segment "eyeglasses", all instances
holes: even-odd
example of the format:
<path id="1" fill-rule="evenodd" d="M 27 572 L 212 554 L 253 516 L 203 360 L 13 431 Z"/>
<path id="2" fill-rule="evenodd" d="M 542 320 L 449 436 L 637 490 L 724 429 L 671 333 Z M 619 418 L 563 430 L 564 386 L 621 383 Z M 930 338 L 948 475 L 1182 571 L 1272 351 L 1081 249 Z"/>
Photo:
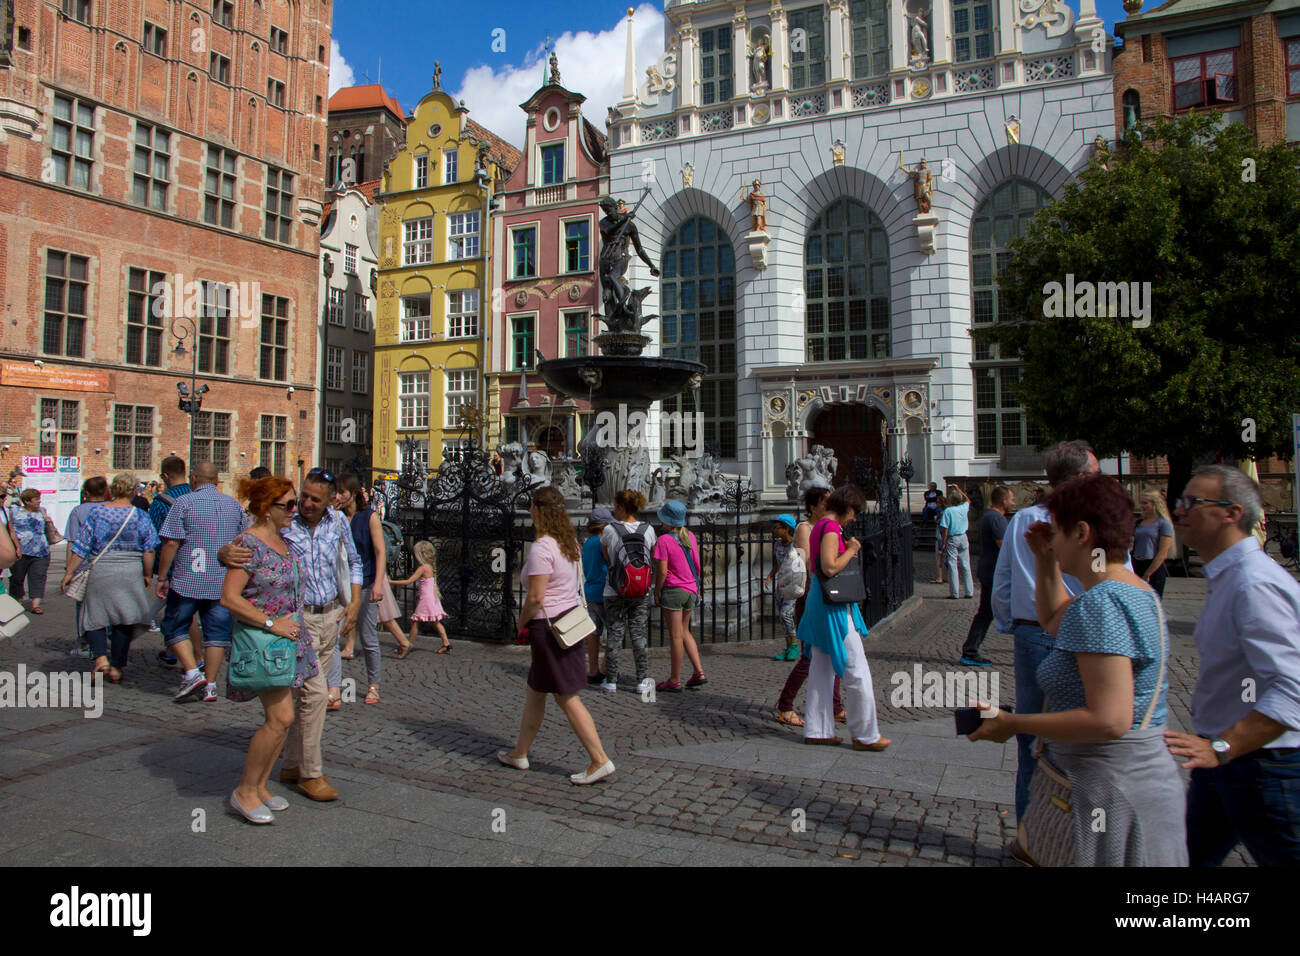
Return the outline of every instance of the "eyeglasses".
<path id="1" fill-rule="evenodd" d="M 321 478 L 332 485 L 335 481 L 335 475 L 327 470 L 318 467 L 310 470 L 307 474 L 307 478 Z"/>
<path id="2" fill-rule="evenodd" d="M 296 499 L 292 499 L 283 503 L 278 502 L 273 503 L 271 507 L 278 507 L 282 508 L 288 512 L 290 512 L 296 509 L 298 503 Z"/>
<path id="3" fill-rule="evenodd" d="M 1207 503 L 1223 506 L 1229 506 L 1237 503 L 1228 500 L 1203 498 L 1194 496 L 1183 496 L 1175 500 L 1175 507 L 1180 508 L 1185 512 L 1190 511 L 1196 504 Z"/>

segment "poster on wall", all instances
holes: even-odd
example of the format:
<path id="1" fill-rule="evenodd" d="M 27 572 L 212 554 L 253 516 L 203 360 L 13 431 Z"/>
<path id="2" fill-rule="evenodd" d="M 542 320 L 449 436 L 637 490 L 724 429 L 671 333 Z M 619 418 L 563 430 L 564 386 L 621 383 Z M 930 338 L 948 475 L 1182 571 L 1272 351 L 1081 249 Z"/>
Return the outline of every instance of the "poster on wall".
<path id="1" fill-rule="evenodd" d="M 81 469 L 79 457 L 23 456 L 22 465 L 25 476 L 23 487 L 36 489 L 41 492 L 41 505 L 49 515 L 60 532 L 65 528 L 67 519 L 72 510 L 80 501 Z"/>

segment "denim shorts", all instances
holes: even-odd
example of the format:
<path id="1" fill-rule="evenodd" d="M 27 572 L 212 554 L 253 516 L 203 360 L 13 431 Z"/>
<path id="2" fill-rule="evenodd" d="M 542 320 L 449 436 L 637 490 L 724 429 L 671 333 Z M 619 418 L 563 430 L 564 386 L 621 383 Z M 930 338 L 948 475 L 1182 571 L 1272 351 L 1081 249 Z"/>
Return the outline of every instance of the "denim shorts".
<path id="1" fill-rule="evenodd" d="M 663 590 L 661 597 L 661 607 L 665 610 L 691 612 L 698 602 L 698 594 L 683 588 L 669 587 Z"/>
<path id="2" fill-rule="evenodd" d="M 230 612 L 222 606 L 219 599 L 195 599 L 182 596 L 174 590 L 170 590 L 167 597 L 164 618 L 160 625 L 166 645 L 170 647 L 187 639 L 190 625 L 196 612 L 200 619 L 204 647 L 218 647 L 227 648 L 231 646 L 234 621 Z"/>

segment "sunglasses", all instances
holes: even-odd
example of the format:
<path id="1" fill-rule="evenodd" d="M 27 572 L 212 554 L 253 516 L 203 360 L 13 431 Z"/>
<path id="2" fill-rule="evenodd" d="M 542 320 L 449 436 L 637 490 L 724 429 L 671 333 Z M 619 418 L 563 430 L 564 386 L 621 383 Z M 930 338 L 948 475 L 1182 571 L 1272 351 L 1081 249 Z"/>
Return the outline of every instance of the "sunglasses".
<path id="1" fill-rule="evenodd" d="M 307 477 L 312 478 L 321 477 L 327 482 L 331 484 L 335 482 L 335 477 L 333 473 L 325 469 L 317 467 L 312 469 L 307 473 Z"/>
<path id="2" fill-rule="evenodd" d="M 1175 500 L 1175 507 L 1181 509 L 1186 512 L 1191 510 L 1196 504 L 1207 503 L 1223 506 L 1229 506 L 1237 503 L 1228 500 L 1203 498 L 1194 496 L 1183 496 Z"/>
<path id="3" fill-rule="evenodd" d="M 298 503 L 296 499 L 292 499 L 283 503 L 276 502 L 272 504 L 272 507 L 278 507 L 282 508 L 288 512 L 293 511 L 296 509 Z"/>

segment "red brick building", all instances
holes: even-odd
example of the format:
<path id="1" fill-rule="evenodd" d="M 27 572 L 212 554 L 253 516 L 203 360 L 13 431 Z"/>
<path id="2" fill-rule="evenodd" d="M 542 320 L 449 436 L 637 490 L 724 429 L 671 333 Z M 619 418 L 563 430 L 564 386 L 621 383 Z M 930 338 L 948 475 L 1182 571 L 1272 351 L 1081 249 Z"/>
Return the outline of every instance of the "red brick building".
<path id="1" fill-rule="evenodd" d="M 328 101 L 326 186 L 333 188 L 342 179 L 352 184 L 378 180 L 390 161 L 406 142 L 406 118 L 399 103 L 379 83 L 338 89 Z"/>
<path id="2" fill-rule="evenodd" d="M 317 282 L 331 6 L 328 0 L 301 0 L 293 5 L 236 0 L 183 4 L 152 0 L 0 0 L 0 276 L 0 439 L 8 448 L 0 467 L 22 455 L 80 456 L 82 475 L 135 472 L 143 479 L 156 476 L 161 459 L 172 452 L 190 458 L 191 416 L 177 405 L 195 370 L 203 404 L 194 421 L 195 458 L 214 460 L 224 476 L 241 476 L 260 463 L 296 479 L 311 450 L 315 424 Z"/>
<path id="3" fill-rule="evenodd" d="M 1127 126 L 1200 108 L 1214 108 L 1223 111 L 1227 120 L 1244 122 L 1263 144 L 1300 141 L 1300 0 L 1171 0 L 1153 9 L 1133 14 L 1116 23 L 1116 33 L 1125 40 L 1113 59 L 1116 127 L 1121 134 Z"/>

